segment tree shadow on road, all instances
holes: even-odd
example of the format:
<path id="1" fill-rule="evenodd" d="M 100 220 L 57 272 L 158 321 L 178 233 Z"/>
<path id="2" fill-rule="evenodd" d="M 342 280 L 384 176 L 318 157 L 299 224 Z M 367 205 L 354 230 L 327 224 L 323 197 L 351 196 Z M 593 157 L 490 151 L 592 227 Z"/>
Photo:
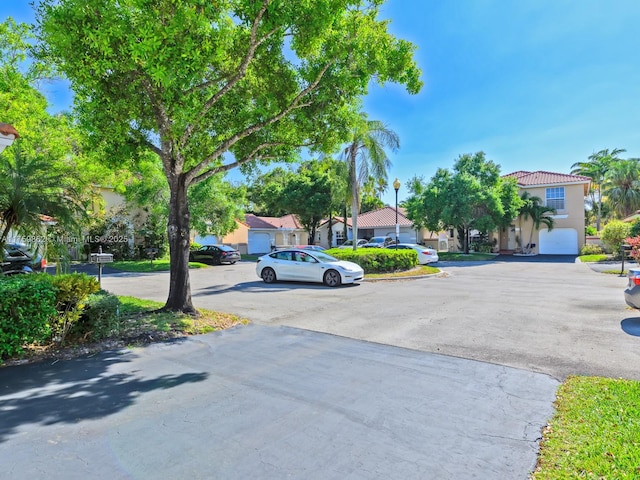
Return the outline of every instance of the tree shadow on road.
<path id="1" fill-rule="evenodd" d="M 135 357 L 133 352 L 110 351 L 88 358 L 81 358 L 56 362 L 7 367 L 0 369 L 0 442 L 4 442 L 23 425 L 33 424 L 50 425 L 61 423 L 73 424 L 83 420 L 96 419 L 110 415 L 125 409 L 144 393 L 155 390 L 173 388 L 183 384 L 204 381 L 209 374 L 197 372 L 174 375 L 164 375 L 150 379 L 142 379 L 135 371 L 112 373 L 108 370 L 118 364 L 130 362 Z"/>

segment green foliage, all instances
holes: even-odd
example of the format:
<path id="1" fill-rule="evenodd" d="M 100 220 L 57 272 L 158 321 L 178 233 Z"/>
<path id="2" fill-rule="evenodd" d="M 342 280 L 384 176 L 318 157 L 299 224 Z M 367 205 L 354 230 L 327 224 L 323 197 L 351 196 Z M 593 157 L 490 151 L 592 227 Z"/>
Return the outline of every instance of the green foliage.
<path id="1" fill-rule="evenodd" d="M 461 238 L 463 242 L 462 249 L 466 254 L 470 251 L 467 242 L 467 233 L 472 229 L 486 232 L 511 222 L 522 203 L 513 179 L 500 177 L 499 166 L 492 161 L 486 159 L 483 152 L 461 155 L 456 161 L 452 171 L 440 168 L 427 185 L 419 178 L 415 178 L 409 183 L 412 194 L 406 203 L 408 207 L 408 216 L 415 224 L 436 232 L 451 226 L 462 232 Z"/>
<path id="2" fill-rule="evenodd" d="M 382 248 L 361 248 L 356 250 L 348 249 L 331 249 L 326 252 L 338 259 L 350 261 L 356 263 L 362 267 L 366 274 L 371 273 L 383 273 L 409 269 L 415 267 L 418 263 L 418 258 L 417 253 L 413 250 L 397 250 Z"/>
<path id="3" fill-rule="evenodd" d="M 629 237 L 631 228 L 628 223 L 617 220 L 613 220 L 605 225 L 600 235 L 601 240 L 609 252 L 613 253 L 616 258 L 620 258 L 620 246 L 624 243 L 625 239 Z"/>
<path id="4" fill-rule="evenodd" d="M 636 237 L 640 236 L 640 219 L 635 219 L 631 224 L 631 226 L 629 236 L 632 237 Z"/>
<path id="5" fill-rule="evenodd" d="M 51 276 L 43 281 L 51 283 L 55 290 L 55 307 L 58 313 L 58 318 L 52 324 L 52 332 L 55 340 L 60 343 L 64 343 L 67 335 L 71 329 L 78 321 L 82 313 L 86 301 L 89 295 L 96 292 L 100 289 L 98 281 L 95 277 L 84 274 L 73 273 Z"/>
<path id="6" fill-rule="evenodd" d="M 382 1 L 332 0 L 284 2 L 169 0 L 115 2 L 108 0 L 42 0 L 36 8 L 40 57 L 55 62 L 72 83 L 80 122 L 90 133 L 90 139 L 111 161 L 135 164 L 149 152 L 155 154 L 170 187 L 167 227 L 175 288 L 171 288 L 167 308 L 193 312 L 188 285 L 188 265 L 184 260 L 190 235 L 188 191 L 195 185 L 238 166 L 246 173 L 260 164 L 297 161 L 302 148 L 325 155 L 350 140 L 352 128 L 359 123 L 358 109 L 372 79 L 382 84 L 393 81 L 403 85 L 413 94 L 422 88 L 421 73 L 413 58 L 415 46 L 388 33 L 388 22 L 377 19 Z"/>
<path id="7" fill-rule="evenodd" d="M 55 300 L 56 302 L 55 291 L 50 282 L 40 282 L 35 279 L 41 275 L 23 275 L 19 276 L 5 277 L 0 276 L 0 334 L 0 364 L 3 357 L 21 353 L 25 344 L 44 341 L 50 337 L 51 331 L 50 323 L 56 318 Z"/>
<path id="8" fill-rule="evenodd" d="M 580 251 L 580 255 L 600 255 L 604 253 L 604 252 L 601 246 L 593 244 L 584 244 Z"/>
<path id="9" fill-rule="evenodd" d="M 595 236 L 598 234 L 597 230 L 594 226 L 590 225 L 586 227 L 585 228 L 585 235 L 588 236 Z M 640 229 L 639 232 L 640 234 Z"/>
<path id="10" fill-rule="evenodd" d="M 71 331 L 74 335 L 79 336 L 85 339 L 98 340 L 118 336 L 123 330 L 125 323 L 119 312 L 121 303 L 118 297 L 102 290 L 96 293 L 90 294 L 87 298 L 79 319 L 73 327 Z"/>

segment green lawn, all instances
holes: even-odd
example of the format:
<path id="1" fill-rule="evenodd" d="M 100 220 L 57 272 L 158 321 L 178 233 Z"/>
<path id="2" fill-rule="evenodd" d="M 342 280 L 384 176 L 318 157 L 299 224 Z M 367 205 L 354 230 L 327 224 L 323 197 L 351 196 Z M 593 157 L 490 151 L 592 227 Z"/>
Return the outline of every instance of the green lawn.
<path id="1" fill-rule="evenodd" d="M 538 464 L 532 480 L 585 478 L 590 479 L 640 479 L 640 382 L 630 380 L 595 377 L 569 377 L 559 388 L 555 405 L 556 412 L 544 432 Z"/>
<path id="2" fill-rule="evenodd" d="M 127 272 L 146 272 L 165 271 L 169 271 L 170 267 L 169 258 L 165 259 L 158 259 L 151 262 L 150 260 L 130 261 L 121 261 L 105 264 L 107 267 Z M 208 265 L 196 262 L 189 262 L 189 268 L 203 268 L 208 266 Z"/>

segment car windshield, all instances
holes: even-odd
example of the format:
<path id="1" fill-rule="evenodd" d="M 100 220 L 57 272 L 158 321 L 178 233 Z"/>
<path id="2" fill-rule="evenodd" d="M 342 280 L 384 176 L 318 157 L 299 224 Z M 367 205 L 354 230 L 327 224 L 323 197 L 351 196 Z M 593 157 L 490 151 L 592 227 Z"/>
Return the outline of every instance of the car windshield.
<path id="1" fill-rule="evenodd" d="M 221 245 L 223 246 L 218 246 L 219 249 L 225 251 L 236 251 L 233 248 L 225 245 Z"/>
<path id="2" fill-rule="evenodd" d="M 371 243 L 380 243 L 384 242 L 385 238 L 386 237 L 373 237 L 368 241 Z"/>
<path id="3" fill-rule="evenodd" d="M 334 257 L 331 256 L 320 251 L 314 251 L 313 256 L 319 260 L 321 262 L 331 263 L 334 262 L 338 262 L 339 260 Z"/>

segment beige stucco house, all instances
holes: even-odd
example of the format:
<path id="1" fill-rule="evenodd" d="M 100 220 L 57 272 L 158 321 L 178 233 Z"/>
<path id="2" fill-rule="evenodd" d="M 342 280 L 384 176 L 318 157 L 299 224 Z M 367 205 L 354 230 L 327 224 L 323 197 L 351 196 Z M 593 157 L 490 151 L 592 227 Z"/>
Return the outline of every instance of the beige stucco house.
<path id="1" fill-rule="evenodd" d="M 557 214 L 553 215 L 554 225 L 552 231 L 542 224 L 540 230 L 534 230 L 531 219 L 516 218 L 509 226 L 502 229 L 497 235 L 499 249 L 503 252 L 517 252 L 522 251 L 522 247 L 531 243 L 530 253 L 551 254 L 568 254 L 577 255 L 585 242 L 585 219 L 584 200 L 589 191 L 591 178 L 583 176 L 541 171 L 517 171 L 504 176 L 516 178 L 520 195 L 526 192 L 541 199 L 542 204 L 555 208 Z"/>

